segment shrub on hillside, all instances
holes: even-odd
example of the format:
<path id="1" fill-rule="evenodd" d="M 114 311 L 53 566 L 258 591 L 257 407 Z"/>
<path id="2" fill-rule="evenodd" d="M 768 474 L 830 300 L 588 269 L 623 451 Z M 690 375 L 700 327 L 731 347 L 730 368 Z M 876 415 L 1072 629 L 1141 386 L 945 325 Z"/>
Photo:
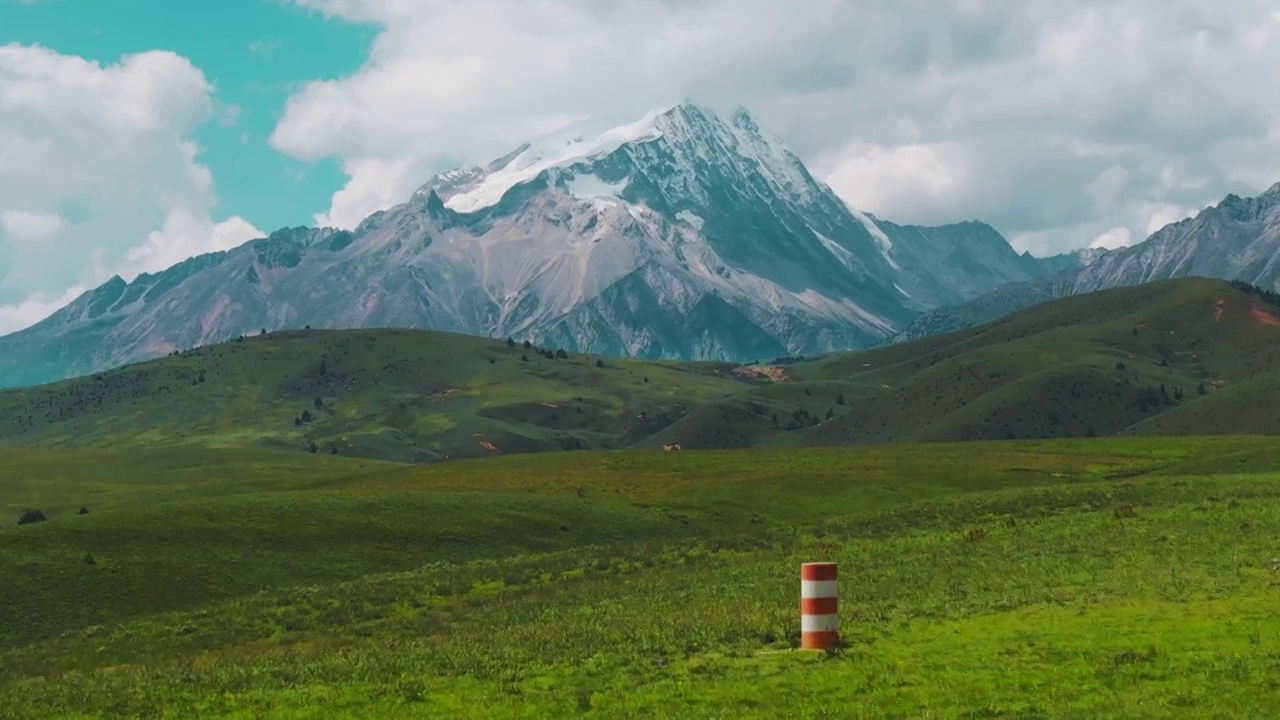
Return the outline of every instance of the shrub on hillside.
<path id="1" fill-rule="evenodd" d="M 22 525 L 46 521 L 47 517 L 43 510 L 37 509 L 23 509 L 19 515 L 17 524 Z"/>

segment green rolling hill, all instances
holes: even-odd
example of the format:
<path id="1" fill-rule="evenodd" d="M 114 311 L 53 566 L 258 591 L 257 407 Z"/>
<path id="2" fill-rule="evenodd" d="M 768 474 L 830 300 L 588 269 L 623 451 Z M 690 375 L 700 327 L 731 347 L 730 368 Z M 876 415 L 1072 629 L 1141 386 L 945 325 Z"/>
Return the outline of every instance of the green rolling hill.
<path id="1" fill-rule="evenodd" d="M 0 446 L 104 448 L 170 446 L 273 448 L 399 461 L 423 461 L 552 450 L 646 448 L 678 444 L 684 449 L 861 444 L 896 442 L 1079 437 L 1094 435 L 1274 433 L 1280 424 L 1258 399 L 1279 397 L 1280 325 L 1272 299 L 1246 287 L 1194 277 L 1093 293 L 1042 304 L 977 328 L 891 347 L 806 361 L 747 365 L 642 361 L 566 354 L 560 351 L 437 332 L 393 330 L 283 332 L 248 338 L 69 381 L 0 393 Z"/>

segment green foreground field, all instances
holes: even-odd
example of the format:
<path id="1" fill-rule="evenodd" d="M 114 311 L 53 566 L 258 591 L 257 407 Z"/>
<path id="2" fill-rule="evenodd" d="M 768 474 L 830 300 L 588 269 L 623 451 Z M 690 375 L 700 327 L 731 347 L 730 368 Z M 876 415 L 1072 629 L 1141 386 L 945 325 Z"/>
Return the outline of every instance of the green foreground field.
<path id="1" fill-rule="evenodd" d="M 0 528 L 0 718 L 444 718 L 543 717 L 1274 718 L 1280 708 L 1280 441 L 1258 438 L 1111 439 L 793 450 L 539 454 L 422 466 L 397 466 L 337 457 L 258 451 L 10 452 L 0 466 L 0 512 L 41 506 L 49 521 Z M 797 652 L 800 562 L 837 560 L 844 648 L 832 653 Z"/>

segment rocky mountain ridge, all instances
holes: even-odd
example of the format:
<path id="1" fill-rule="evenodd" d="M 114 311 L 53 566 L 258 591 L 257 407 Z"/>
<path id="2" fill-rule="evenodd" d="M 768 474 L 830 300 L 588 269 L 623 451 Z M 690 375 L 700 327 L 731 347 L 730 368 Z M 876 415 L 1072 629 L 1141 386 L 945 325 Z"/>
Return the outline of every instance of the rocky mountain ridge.
<path id="1" fill-rule="evenodd" d="M 229 251 L 201 256 L 129 283 L 115 277 L 35 326 L 0 339 L 0 386 L 41 383 L 266 330 L 303 327 L 332 328 L 402 327 L 445 330 L 489 337 L 517 337 L 573 351 L 650 358 L 739 360 L 870 347 L 896 334 L 925 310 L 967 300 L 1002 285 L 1037 278 L 1074 259 L 1043 260 L 1016 253 L 994 229 L 976 221 L 936 227 L 898 225 L 858 211 L 817 180 L 783 142 L 741 107 L 725 117 L 687 101 L 597 135 L 559 135 L 527 144 L 485 166 L 453 170 L 431 178 L 403 204 L 373 214 L 353 230 L 286 228 Z"/>
<path id="2" fill-rule="evenodd" d="M 956 306 L 943 306 L 922 314 L 889 342 L 900 342 L 970 328 L 1042 302 L 1105 289 L 1142 284 L 1158 280 L 1192 276 L 1242 281 L 1272 291 L 1280 290 L 1280 182 L 1250 199 L 1231 194 L 1194 216 L 1169 224 L 1136 245 L 1112 250 L 1077 250 L 1079 264 L 1038 278 L 998 287 Z"/>

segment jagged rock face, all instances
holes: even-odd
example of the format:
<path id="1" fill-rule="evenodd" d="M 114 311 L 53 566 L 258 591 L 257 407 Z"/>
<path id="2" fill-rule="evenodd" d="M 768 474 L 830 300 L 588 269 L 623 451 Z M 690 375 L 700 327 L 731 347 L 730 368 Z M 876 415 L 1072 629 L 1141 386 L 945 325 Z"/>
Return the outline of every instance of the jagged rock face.
<path id="1" fill-rule="evenodd" d="M 784 144 L 741 108 L 726 118 L 687 102 L 590 139 L 564 137 L 530 143 L 482 168 L 458 169 L 432 178 L 404 204 L 373 214 L 353 230 L 289 228 L 227 252 L 201 256 L 128 284 L 116 277 L 30 329 L 0 339 L 0 385 L 44 382 L 279 327 L 411 327 L 524 339 L 576 351 L 657 358 L 740 360 L 861 348 L 881 343 L 931 307 L 963 301 L 1000 285 L 1036 278 L 1073 261 L 1019 256 L 995 230 L 976 221 L 935 228 L 896 225 L 856 211 L 814 178 Z"/>
<path id="2" fill-rule="evenodd" d="M 1269 290 L 1280 290 L 1280 182 L 1256 198 L 1241 198 L 1234 195 L 1190 218 L 1165 226 L 1137 245 L 1116 250 L 1079 250 L 1080 266 L 1032 280 L 1001 286 L 964 303 L 927 312 L 891 340 L 897 342 L 973 327 L 1033 305 L 1072 295 L 1178 277 L 1195 276 L 1244 281 Z"/>

